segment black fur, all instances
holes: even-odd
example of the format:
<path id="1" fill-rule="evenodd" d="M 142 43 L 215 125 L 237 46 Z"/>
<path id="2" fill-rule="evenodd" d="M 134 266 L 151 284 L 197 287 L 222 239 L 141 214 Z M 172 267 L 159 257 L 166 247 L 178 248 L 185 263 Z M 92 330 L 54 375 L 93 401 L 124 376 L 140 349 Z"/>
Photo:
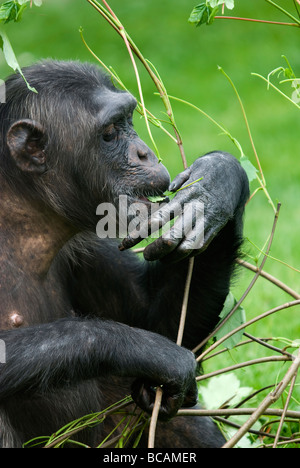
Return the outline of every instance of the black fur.
<path id="1" fill-rule="evenodd" d="M 0 440 L 3 447 L 19 447 L 33 437 L 50 434 L 73 419 L 103 409 L 131 392 L 136 402 L 148 412 L 153 406 L 152 386 L 163 385 L 164 394 L 160 415 L 162 420 L 173 417 L 180 406 L 190 406 L 196 403 L 195 360 L 191 350 L 214 329 L 229 289 L 235 261 L 242 239 L 242 217 L 248 190 L 247 176 L 233 157 L 219 151 L 198 159 L 178 180 L 196 180 L 202 175 L 204 183 L 190 186 L 175 197 L 182 202 L 202 198 L 206 205 L 206 226 L 204 247 L 197 252 L 181 249 L 182 245 L 157 241 L 146 250 L 144 262 L 131 252 L 118 250 L 119 241 L 100 239 L 94 234 L 97 222 L 96 207 L 101 202 L 117 202 L 119 194 L 126 194 L 132 202 L 150 195 L 161 194 L 169 185 L 169 174 L 133 130 L 131 119 L 136 100 L 130 95 L 115 89 L 108 78 L 94 66 L 79 63 L 47 61 L 24 70 L 28 82 L 37 89 L 38 95 L 29 91 L 20 76 L 15 75 L 6 80 L 7 101 L 0 109 L 1 150 L 0 159 L 0 244 L 0 339 L 6 343 L 6 364 L 0 364 Z M 208 418 L 176 418 L 168 423 L 161 422 L 156 441 L 157 447 L 220 447 L 225 440 Z M 182 347 L 175 345 L 187 270 L 189 255 L 196 255 L 187 318 Z M 80 435 L 80 439 L 92 445 L 100 442 L 116 421 L 108 421 Z"/>

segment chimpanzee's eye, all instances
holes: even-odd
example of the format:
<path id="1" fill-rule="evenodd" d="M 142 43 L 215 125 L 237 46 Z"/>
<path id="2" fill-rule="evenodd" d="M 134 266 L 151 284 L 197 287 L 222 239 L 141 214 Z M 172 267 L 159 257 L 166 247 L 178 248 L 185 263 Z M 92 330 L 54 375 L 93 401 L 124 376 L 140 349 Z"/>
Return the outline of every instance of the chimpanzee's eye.
<path id="1" fill-rule="evenodd" d="M 117 138 L 117 132 L 116 128 L 114 124 L 112 124 L 110 125 L 104 129 L 103 134 L 103 140 L 106 142 L 110 142 Z"/>

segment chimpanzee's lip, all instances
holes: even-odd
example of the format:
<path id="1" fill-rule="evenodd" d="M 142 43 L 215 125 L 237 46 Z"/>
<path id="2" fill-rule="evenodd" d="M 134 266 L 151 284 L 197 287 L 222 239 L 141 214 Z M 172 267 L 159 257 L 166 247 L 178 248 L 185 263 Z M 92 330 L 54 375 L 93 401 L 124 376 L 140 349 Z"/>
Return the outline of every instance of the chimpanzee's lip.
<path id="1" fill-rule="evenodd" d="M 138 199 L 138 201 L 149 204 L 151 203 L 146 196 L 139 196 Z"/>

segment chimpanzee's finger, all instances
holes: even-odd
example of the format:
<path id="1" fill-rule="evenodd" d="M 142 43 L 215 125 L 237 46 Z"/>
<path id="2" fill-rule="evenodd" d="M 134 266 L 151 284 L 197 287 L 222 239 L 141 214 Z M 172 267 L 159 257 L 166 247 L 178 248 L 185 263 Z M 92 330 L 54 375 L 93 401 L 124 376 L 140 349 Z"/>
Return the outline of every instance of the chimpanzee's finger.
<path id="1" fill-rule="evenodd" d="M 185 182 L 187 182 L 190 177 L 191 173 L 191 169 L 189 168 L 186 169 L 175 177 L 175 178 L 171 183 L 169 187 L 169 191 L 174 192 L 178 190 Z"/>
<path id="2" fill-rule="evenodd" d="M 176 220 L 173 226 L 158 239 L 146 247 L 144 254 L 145 259 L 152 261 L 155 260 L 162 259 L 173 262 L 178 261 L 186 257 L 202 248 L 204 240 L 204 212 L 202 204 L 194 203 L 190 203 L 184 207 L 181 214 Z"/>
<path id="3" fill-rule="evenodd" d="M 180 215 L 182 209 L 180 204 L 173 200 L 168 203 L 164 205 L 156 211 L 153 214 L 149 219 L 143 222 L 124 239 L 119 247 L 120 250 L 124 250 L 132 247 L 136 245 L 144 239 L 152 235 L 169 222 L 176 216 Z"/>

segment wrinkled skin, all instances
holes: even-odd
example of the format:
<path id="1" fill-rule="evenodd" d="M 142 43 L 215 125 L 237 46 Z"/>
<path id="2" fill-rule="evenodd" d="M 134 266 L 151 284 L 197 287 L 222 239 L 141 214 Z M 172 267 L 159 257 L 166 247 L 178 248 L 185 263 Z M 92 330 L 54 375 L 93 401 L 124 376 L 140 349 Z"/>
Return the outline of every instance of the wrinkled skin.
<path id="1" fill-rule="evenodd" d="M 138 242 L 138 234 L 131 232 L 122 240 L 98 239 L 95 235 L 97 206 L 102 203 L 118 203 L 119 195 L 127 195 L 131 202 L 144 202 L 149 195 L 161 195 L 170 185 L 169 173 L 132 128 L 132 115 L 137 101 L 129 94 L 116 90 L 97 68 L 70 62 L 45 62 L 24 71 L 29 83 L 38 90 L 38 95 L 28 91 L 22 79 L 15 75 L 7 81 L 7 103 L 0 108 L 2 133 L 0 175 L 1 206 L 0 219 L 0 309 L 1 339 L 5 343 L 6 362 L 0 364 L 0 440 L 3 447 L 18 447 L 33 437 L 50 434 L 68 422 L 90 412 L 101 410 L 129 393 L 143 410 L 151 413 L 155 396 L 154 387 L 163 386 L 163 398 L 159 418 L 167 422 L 183 406 L 194 406 L 197 401 L 195 357 L 191 351 L 215 326 L 230 286 L 230 280 L 242 238 L 242 217 L 248 194 L 247 177 L 235 158 L 225 153 L 215 152 L 195 160 L 192 166 L 177 176 L 170 186 L 174 192 L 183 187 L 169 203 L 162 204 L 146 223 L 146 230 L 164 225 L 171 212 L 191 202 L 202 202 L 204 207 L 204 230 L 199 228 L 193 209 L 185 213 L 183 235 L 178 237 L 179 216 L 170 231 L 147 246 L 143 263 L 128 249 Z M 157 446 L 216 447 L 223 445 L 223 438 L 210 419 L 193 418 L 192 431 L 188 431 L 187 420 L 177 418 L 166 424 L 156 442 Z M 196 256 L 182 348 L 175 344 L 189 256 Z M 95 444 L 110 431 L 117 418 L 80 435 L 79 439 L 90 445 Z M 185 437 L 177 436 L 184 431 Z"/>

